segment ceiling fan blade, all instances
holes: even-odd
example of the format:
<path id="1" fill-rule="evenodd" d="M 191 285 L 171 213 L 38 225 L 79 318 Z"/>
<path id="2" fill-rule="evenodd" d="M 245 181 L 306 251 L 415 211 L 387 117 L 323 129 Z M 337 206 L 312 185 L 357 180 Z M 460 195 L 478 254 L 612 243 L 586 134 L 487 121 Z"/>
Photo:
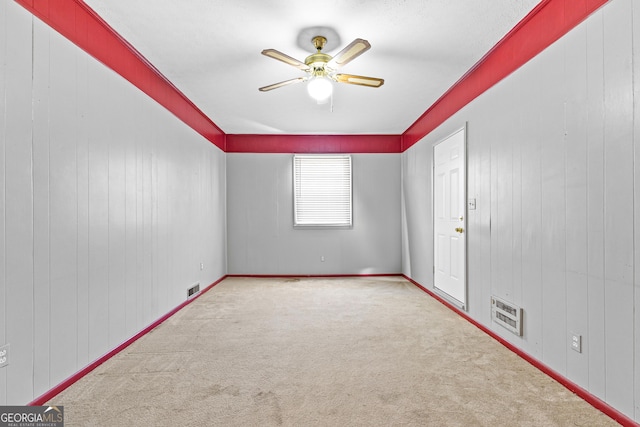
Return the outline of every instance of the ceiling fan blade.
<path id="1" fill-rule="evenodd" d="M 303 81 L 307 79 L 304 77 L 300 77 L 298 78 L 292 79 L 284 81 L 270 85 L 259 88 L 259 91 L 266 92 L 264 91 L 269 91 L 275 89 L 288 85 L 298 83 Z"/>
<path id="2" fill-rule="evenodd" d="M 335 70 L 343 66 L 357 57 L 366 51 L 370 49 L 371 46 L 368 41 L 363 39 L 357 38 L 334 56 L 327 64 L 327 66 Z"/>
<path id="3" fill-rule="evenodd" d="M 264 55 L 283 62 L 287 64 L 295 67 L 303 71 L 307 71 L 310 70 L 310 67 L 304 63 L 281 52 L 277 50 L 273 49 L 266 49 L 261 52 Z"/>
<path id="4" fill-rule="evenodd" d="M 381 87 L 384 83 L 384 79 L 372 77 L 363 76 L 347 74 L 336 74 L 334 77 L 335 80 L 339 82 L 344 83 L 359 85 L 371 87 Z"/>

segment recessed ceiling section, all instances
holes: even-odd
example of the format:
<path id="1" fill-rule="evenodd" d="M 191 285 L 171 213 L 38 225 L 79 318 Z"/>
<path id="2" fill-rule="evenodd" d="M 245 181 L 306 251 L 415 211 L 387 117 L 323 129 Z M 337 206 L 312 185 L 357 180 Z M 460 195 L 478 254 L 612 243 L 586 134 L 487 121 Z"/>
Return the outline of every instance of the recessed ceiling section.
<path id="1" fill-rule="evenodd" d="M 489 3 L 470 0 L 382 0 L 366 7 L 361 0 L 291 1 L 280 0 L 254 1 L 192 0 L 185 2 L 166 0 L 85 0 L 87 4 L 132 45 L 227 134 L 401 134 L 452 85 L 538 4 L 538 0 L 493 0 Z M 372 45 L 370 49 L 339 71 L 346 73 L 384 78 L 384 85 L 374 89 L 351 84 L 335 84 L 331 101 L 320 105 L 309 97 L 304 83 L 291 85 L 267 92 L 258 91 L 259 87 L 305 75 L 301 71 L 260 54 L 263 49 L 275 49 L 303 62 L 313 51 L 310 34 L 316 30 L 326 31 L 327 42 L 323 52 L 333 55 L 356 38 L 366 39 Z"/>

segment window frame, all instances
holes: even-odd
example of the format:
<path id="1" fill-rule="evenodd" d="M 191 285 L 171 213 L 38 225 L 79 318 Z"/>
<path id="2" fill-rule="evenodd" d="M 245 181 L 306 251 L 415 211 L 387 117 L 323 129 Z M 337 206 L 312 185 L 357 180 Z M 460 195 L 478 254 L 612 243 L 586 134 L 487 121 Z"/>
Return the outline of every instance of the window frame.
<path id="1" fill-rule="evenodd" d="M 294 154 L 292 158 L 293 184 L 293 224 L 294 228 L 315 228 L 348 229 L 353 227 L 353 162 L 351 154 Z M 299 174 L 298 170 L 299 163 L 298 158 L 302 162 L 306 159 L 312 160 L 316 162 L 322 159 L 339 159 L 344 163 L 335 165 L 336 168 L 345 167 L 344 160 L 347 160 L 348 172 L 348 185 L 344 187 L 348 188 L 348 195 L 346 205 L 348 205 L 348 219 L 346 216 L 343 221 L 338 221 L 328 222 L 325 220 L 307 221 L 300 218 L 300 207 L 301 203 L 300 199 Z M 342 201 L 333 201 L 337 204 L 342 203 Z M 344 198 L 344 194 L 337 196 Z"/>

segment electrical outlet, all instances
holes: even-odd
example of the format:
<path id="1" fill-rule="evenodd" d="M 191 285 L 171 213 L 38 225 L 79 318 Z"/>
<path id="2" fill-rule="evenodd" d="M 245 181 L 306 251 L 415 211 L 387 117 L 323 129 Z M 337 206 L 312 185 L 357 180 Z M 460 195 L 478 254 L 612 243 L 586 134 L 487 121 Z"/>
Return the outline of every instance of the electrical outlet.
<path id="1" fill-rule="evenodd" d="M 204 264 L 202 263 L 200 263 L 200 270 L 203 270 L 204 268 Z"/>
<path id="2" fill-rule="evenodd" d="M 325 262 L 325 257 L 323 256 L 321 256 L 321 262 Z"/>
<path id="3" fill-rule="evenodd" d="M 3 345 L 5 346 L 0 347 L 0 368 L 7 366 L 9 363 L 9 344 Z"/>
<path id="4" fill-rule="evenodd" d="M 582 344 L 581 335 L 571 332 L 570 333 L 570 344 L 572 349 L 577 352 L 580 353 L 582 352 Z"/>

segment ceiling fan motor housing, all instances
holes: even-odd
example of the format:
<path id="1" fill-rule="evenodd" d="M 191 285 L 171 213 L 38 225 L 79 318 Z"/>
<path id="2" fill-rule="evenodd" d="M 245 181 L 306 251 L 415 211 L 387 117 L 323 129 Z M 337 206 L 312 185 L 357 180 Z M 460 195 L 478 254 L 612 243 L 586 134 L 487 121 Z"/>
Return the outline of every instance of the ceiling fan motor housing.
<path id="1" fill-rule="evenodd" d="M 332 56 L 321 52 L 326 43 L 327 39 L 322 36 L 315 36 L 312 40 L 313 45 L 317 50 L 317 52 L 308 56 L 305 60 L 305 64 L 312 68 L 313 72 L 311 73 L 315 76 L 323 76 L 329 71 L 325 69 L 326 64 L 332 59 Z"/>

